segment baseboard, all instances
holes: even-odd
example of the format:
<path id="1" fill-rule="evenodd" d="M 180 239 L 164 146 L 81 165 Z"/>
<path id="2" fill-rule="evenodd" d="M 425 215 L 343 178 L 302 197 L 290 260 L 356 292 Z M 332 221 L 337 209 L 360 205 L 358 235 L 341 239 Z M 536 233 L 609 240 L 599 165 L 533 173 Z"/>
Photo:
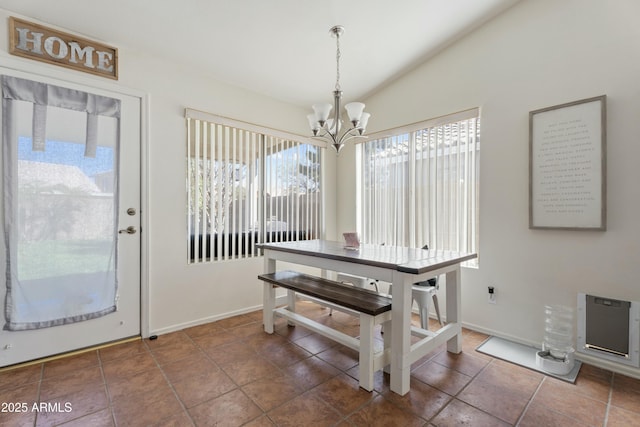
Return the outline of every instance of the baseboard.
<path id="1" fill-rule="evenodd" d="M 254 306 L 210 316 L 192 321 L 157 329 L 150 332 L 150 335 L 162 335 L 178 331 L 192 327 L 225 319 L 231 317 L 248 313 L 253 312 L 258 310 L 262 310 L 262 304 Z M 276 296 L 276 305 L 279 306 L 287 303 L 287 295 Z"/>
<path id="2" fill-rule="evenodd" d="M 258 305 L 250 307 L 232 311 L 191 321 L 153 330 L 150 334 L 153 335 L 162 335 L 178 331 L 192 327 L 225 319 L 231 317 L 252 312 L 258 310 L 262 310 L 262 305 Z"/>
<path id="3" fill-rule="evenodd" d="M 638 379 L 640 379 L 640 369 L 631 366 L 619 364 L 578 352 L 576 352 L 575 357 L 576 359 L 593 366 L 603 369 L 609 370 L 615 373 Z"/>
<path id="4" fill-rule="evenodd" d="M 619 364 L 577 352 L 575 354 L 575 359 L 587 364 L 616 373 L 638 379 L 640 379 L 640 370 L 626 365 Z M 521 338 L 491 329 L 486 328 L 473 324 L 463 322 L 463 327 L 470 330 L 482 333 L 487 335 L 494 336 L 525 345 L 537 347 L 539 348 L 542 344 L 535 342 L 521 339 Z"/>
<path id="5" fill-rule="evenodd" d="M 501 338 L 524 345 L 536 347 L 540 347 L 540 343 L 528 340 L 525 340 L 519 337 L 508 334 L 506 334 L 503 332 L 487 328 L 474 324 L 463 322 L 462 324 L 463 328 L 464 328 L 477 332 L 492 336 L 495 336 Z"/>

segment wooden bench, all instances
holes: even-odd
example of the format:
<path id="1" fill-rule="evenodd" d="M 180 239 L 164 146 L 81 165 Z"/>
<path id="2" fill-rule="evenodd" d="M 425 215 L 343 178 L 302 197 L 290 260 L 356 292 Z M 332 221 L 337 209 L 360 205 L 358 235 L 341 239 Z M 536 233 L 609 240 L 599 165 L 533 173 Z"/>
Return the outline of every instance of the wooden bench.
<path id="1" fill-rule="evenodd" d="M 368 391 L 373 390 L 373 374 L 390 363 L 390 352 L 388 348 L 390 337 L 385 334 L 384 346 L 379 352 L 375 350 L 374 329 L 375 325 L 391 322 L 391 299 L 369 290 L 347 285 L 331 280 L 292 271 L 278 271 L 278 272 L 259 275 L 258 278 L 264 282 L 264 303 L 263 307 L 264 325 L 266 333 L 274 333 L 274 315 L 286 318 L 290 323 L 298 324 L 359 352 L 359 385 Z M 296 293 L 302 294 L 333 308 L 358 316 L 360 320 L 360 334 L 359 339 L 314 321 L 295 312 Z M 288 303 L 287 307 L 275 308 L 275 287 L 287 288 L 288 295 Z M 392 330 L 388 324 L 386 330 Z"/>

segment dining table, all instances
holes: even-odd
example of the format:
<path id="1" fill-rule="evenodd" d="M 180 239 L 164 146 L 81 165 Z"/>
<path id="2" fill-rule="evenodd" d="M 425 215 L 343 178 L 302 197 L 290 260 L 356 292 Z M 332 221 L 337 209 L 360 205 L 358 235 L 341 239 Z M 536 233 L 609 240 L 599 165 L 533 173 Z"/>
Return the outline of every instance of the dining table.
<path id="1" fill-rule="evenodd" d="M 457 353 L 462 351 L 461 298 L 461 264 L 477 257 L 477 254 L 444 250 L 426 249 L 387 245 L 361 244 L 357 248 L 345 246 L 344 242 L 325 240 L 301 240 L 297 241 L 262 243 L 257 246 L 264 251 L 264 273 L 273 273 L 278 269 L 277 261 L 321 269 L 323 277 L 329 272 L 338 272 L 390 283 L 392 303 L 391 328 L 390 334 L 385 330 L 384 339 L 389 341 L 391 355 L 388 370 L 390 377 L 390 390 L 404 396 L 410 389 L 410 370 L 412 364 L 445 343 L 448 352 Z M 445 274 L 445 325 L 435 331 L 424 330 L 412 324 L 412 285 Z M 265 319 L 273 317 L 265 315 Z"/>

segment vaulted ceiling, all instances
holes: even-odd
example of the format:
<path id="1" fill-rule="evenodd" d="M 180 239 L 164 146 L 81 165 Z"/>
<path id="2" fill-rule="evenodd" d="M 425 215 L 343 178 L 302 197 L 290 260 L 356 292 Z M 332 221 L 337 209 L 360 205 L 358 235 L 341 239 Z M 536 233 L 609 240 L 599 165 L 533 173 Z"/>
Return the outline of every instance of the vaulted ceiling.
<path id="1" fill-rule="evenodd" d="M 428 59 L 458 39 L 466 35 L 520 0 L 268 0 L 113 0 L 105 1 L 67 0 L 0 0 L 0 8 L 70 30 L 132 52 L 144 52 L 195 67 L 217 79 L 290 103 L 307 106 L 315 102 L 330 102 L 336 78 L 336 40 L 330 36 L 329 29 L 338 23 L 346 28 L 341 40 L 341 84 L 346 101 L 362 99 Z"/>

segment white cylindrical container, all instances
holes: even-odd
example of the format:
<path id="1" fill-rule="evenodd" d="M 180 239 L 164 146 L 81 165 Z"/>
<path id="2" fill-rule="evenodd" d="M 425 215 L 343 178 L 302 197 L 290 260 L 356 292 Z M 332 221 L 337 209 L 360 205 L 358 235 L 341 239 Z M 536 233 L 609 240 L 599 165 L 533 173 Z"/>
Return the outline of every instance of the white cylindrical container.
<path id="1" fill-rule="evenodd" d="M 557 305 L 548 305 L 544 307 L 545 313 L 545 329 L 542 347 L 542 351 L 549 351 L 550 355 L 557 359 L 563 359 L 570 353 L 574 352 L 573 335 L 574 311 L 572 307 Z"/>
<path id="2" fill-rule="evenodd" d="M 560 305 L 548 305 L 544 307 L 545 313 L 545 327 L 542 347 L 542 351 L 537 354 L 536 362 L 542 369 L 557 374 L 568 374 L 573 369 L 574 363 L 574 355 L 575 351 L 573 341 L 574 308 Z"/>

